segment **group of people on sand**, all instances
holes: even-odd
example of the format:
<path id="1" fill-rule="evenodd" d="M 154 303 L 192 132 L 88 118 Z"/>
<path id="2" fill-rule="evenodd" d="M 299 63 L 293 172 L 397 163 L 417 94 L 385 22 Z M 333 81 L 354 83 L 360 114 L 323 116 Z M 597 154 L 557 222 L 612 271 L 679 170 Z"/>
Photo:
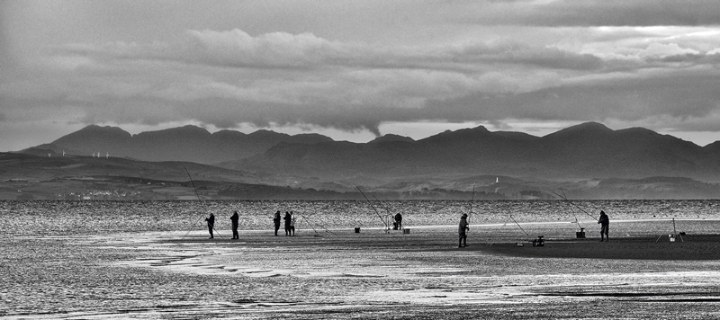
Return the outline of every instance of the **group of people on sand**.
<path id="1" fill-rule="evenodd" d="M 281 220 L 285 220 L 284 221 L 285 236 L 295 236 L 295 225 L 296 219 L 293 215 L 293 213 L 291 210 L 290 212 L 286 211 L 285 216 L 281 219 L 281 211 L 278 210 L 275 214 L 273 220 L 275 231 L 275 236 L 278 236 L 278 232 L 281 224 Z"/>
<path id="2" fill-rule="evenodd" d="M 234 211 L 233 215 L 230 217 L 232 228 L 233 235 L 231 239 L 235 240 L 239 239 L 238 227 L 239 225 L 239 216 L 237 211 Z M 214 239 L 214 232 L 215 216 L 211 213 L 209 217 L 205 219 L 207 223 L 209 234 L 210 232 L 210 239 Z"/>
<path id="3" fill-rule="evenodd" d="M 275 231 L 275 236 L 278 236 L 278 232 L 280 228 L 281 222 L 284 219 L 285 236 L 295 236 L 295 223 L 296 219 L 293 215 L 292 211 L 286 211 L 285 216 L 281 218 L 281 212 L 279 209 L 275 214 L 273 220 Z M 468 214 L 462 214 L 458 228 L 459 240 L 458 248 L 467 247 L 467 233 L 470 228 L 467 220 Z M 602 209 L 597 223 L 601 225 L 600 236 L 601 234 L 601 242 L 605 241 L 609 241 L 609 217 Z M 231 239 L 235 240 L 239 239 L 238 229 L 239 219 L 238 211 L 234 211 L 233 215 L 230 217 L 233 235 Z M 215 216 L 211 213 L 209 217 L 205 219 L 210 235 L 210 239 L 214 239 L 214 232 Z M 399 213 L 394 216 L 394 230 L 402 229 L 402 215 Z"/>
<path id="4" fill-rule="evenodd" d="M 458 247 L 462 248 L 467 246 L 466 239 L 467 241 L 467 231 L 469 231 L 469 225 L 467 221 L 468 214 L 463 214 L 461 217 L 458 230 L 459 238 L 459 243 Z M 607 214 L 602 209 L 600 212 L 600 216 L 597 223 L 601 225 L 601 229 L 600 232 L 601 238 L 600 242 L 609 241 L 609 218 Z"/>
<path id="5" fill-rule="evenodd" d="M 284 220 L 285 230 L 286 236 L 295 236 L 295 225 L 296 219 L 293 215 L 292 211 L 286 212 L 284 218 L 281 218 L 281 211 L 278 210 L 275 214 L 273 221 L 275 229 L 275 236 L 277 236 L 281 224 L 281 220 Z M 234 211 L 233 215 L 230 217 L 232 228 L 232 232 L 233 234 L 232 239 L 235 240 L 239 239 L 238 227 L 239 225 L 239 216 L 237 211 Z M 214 234 L 215 230 L 214 226 L 215 222 L 215 216 L 211 213 L 209 217 L 205 219 L 208 229 L 210 235 L 210 239 L 214 239 Z"/>

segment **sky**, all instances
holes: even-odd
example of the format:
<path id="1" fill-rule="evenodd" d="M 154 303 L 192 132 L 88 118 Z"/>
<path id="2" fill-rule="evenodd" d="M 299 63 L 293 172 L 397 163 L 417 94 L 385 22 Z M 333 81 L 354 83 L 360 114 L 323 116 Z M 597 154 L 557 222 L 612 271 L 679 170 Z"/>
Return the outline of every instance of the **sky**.
<path id="1" fill-rule="evenodd" d="M 14 151 L 52 141 L 91 124 L 116 126 L 133 133 L 194 124 L 214 132 L 225 128 L 249 133 L 263 128 L 291 134 L 317 132 L 339 140 L 364 142 L 385 134 L 398 134 L 419 139 L 445 131 L 483 125 L 492 131 L 522 131 L 539 137 L 582 122 L 597 121 L 613 129 L 643 127 L 690 141 L 703 146 L 720 139 L 720 6 L 712 0 L 343 0 L 321 1 L 297 0 L 153 0 L 0 0 L 0 151 Z"/>

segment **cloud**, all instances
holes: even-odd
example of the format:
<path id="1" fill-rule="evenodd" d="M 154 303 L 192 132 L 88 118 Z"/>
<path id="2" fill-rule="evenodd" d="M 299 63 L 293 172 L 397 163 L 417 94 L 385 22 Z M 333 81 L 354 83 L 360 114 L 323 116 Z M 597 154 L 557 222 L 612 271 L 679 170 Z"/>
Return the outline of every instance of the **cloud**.
<path id="1" fill-rule="evenodd" d="M 592 54 L 572 52 L 561 48 L 543 45 L 532 45 L 510 40 L 494 41 L 471 41 L 450 45 L 380 46 L 363 43 L 330 41 L 308 33 L 293 35 L 282 31 L 252 36 L 241 30 L 234 29 L 229 31 L 191 30 L 176 42 L 155 42 L 147 44 L 112 42 L 101 45 L 83 44 L 72 44 L 55 47 L 51 54 L 56 62 L 66 62 L 75 61 L 74 65 L 93 60 L 99 63 L 114 59 L 138 61 L 142 60 L 171 61 L 220 67 L 248 68 L 315 69 L 333 67 L 356 68 L 411 69 L 428 69 L 462 71 L 477 71 L 484 66 L 501 64 L 577 70 L 596 70 L 603 66 L 602 60 Z"/>
<path id="2" fill-rule="evenodd" d="M 599 79 L 566 84 L 534 91 L 508 95 L 487 95 L 473 94 L 462 98 L 447 101 L 439 100 L 431 102 L 423 111 L 428 118 L 445 116 L 447 120 L 458 121 L 465 119 L 503 119 L 514 118 L 550 121 L 607 121 L 611 120 L 636 121 L 653 118 L 682 119 L 701 118 L 720 111 L 720 93 L 715 89 L 720 83 L 720 74 L 712 70 L 691 70 L 657 74 L 648 74 L 632 77 Z"/>
<path id="3" fill-rule="evenodd" d="M 381 123 L 431 120 L 461 122 L 469 121 L 500 122 L 506 119 L 533 119 L 539 121 L 580 121 L 624 118 L 631 121 L 666 115 L 675 118 L 700 117 L 717 109 L 717 95 L 713 89 L 719 84 L 714 69 L 718 56 L 713 45 L 695 45 L 714 35 L 706 28 L 657 29 L 649 28 L 605 27 L 586 30 L 563 28 L 549 32 L 544 29 L 528 29 L 524 39 L 507 36 L 477 38 L 464 36 L 452 41 L 413 45 L 397 45 L 331 40 L 309 33 L 272 32 L 253 35 L 239 29 L 220 31 L 206 29 L 189 31 L 164 41 L 140 42 L 71 43 L 49 46 L 34 72 L 0 83 L 0 95 L 13 99 L 11 118 L 27 105 L 50 108 L 71 108 L 76 111 L 74 119 L 88 123 L 129 123 L 154 125 L 171 122 L 195 121 L 221 128 L 230 128 L 249 123 L 257 127 L 307 125 L 352 131 L 368 130 L 378 135 Z"/>
<path id="4" fill-rule="evenodd" d="M 194 54 L 208 62 L 226 66 L 251 67 L 302 67 L 319 64 L 347 54 L 347 46 L 320 38 L 310 33 L 304 33 L 295 35 L 283 32 L 275 32 L 253 37 L 241 30 L 235 29 L 228 31 L 220 31 L 206 30 L 200 31 L 192 30 L 187 32 L 197 45 L 188 49 L 195 52 Z"/>
<path id="5" fill-rule="evenodd" d="M 461 16 L 447 16 L 450 21 L 462 21 L 485 25 L 511 25 L 534 26 L 584 26 L 691 26 L 714 25 L 720 24 L 720 8 L 713 1 L 699 0 L 680 1 L 666 0 L 636 0 L 632 1 L 616 0 L 557 0 L 555 1 L 496 1 L 486 2 L 468 1 L 463 8 L 452 12 Z"/>

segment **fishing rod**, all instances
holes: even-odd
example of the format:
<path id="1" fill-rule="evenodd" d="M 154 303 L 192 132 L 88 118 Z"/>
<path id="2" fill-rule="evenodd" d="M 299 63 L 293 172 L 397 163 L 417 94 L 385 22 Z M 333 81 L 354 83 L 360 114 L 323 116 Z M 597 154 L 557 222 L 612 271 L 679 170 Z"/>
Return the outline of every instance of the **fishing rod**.
<path id="1" fill-rule="evenodd" d="M 571 210 L 571 213 L 575 219 L 575 222 L 581 230 L 583 229 L 576 215 L 574 210 Z M 561 197 L 565 199 L 565 200 L 569 202 L 566 197 L 563 190 L 563 195 Z M 560 196 L 559 194 L 555 193 L 556 195 Z"/>
<path id="2" fill-rule="evenodd" d="M 323 224 L 317 223 L 313 223 L 313 224 L 321 227 L 327 232 L 334 234 L 335 233 L 331 231 Z M 317 211 L 316 207 L 313 205 L 312 207 L 315 215 L 319 214 L 317 212 Z M 308 219 L 304 217 L 306 221 L 310 221 Z"/>
<path id="3" fill-rule="evenodd" d="M 361 187 L 357 186 L 356 187 L 360 192 L 366 200 L 371 206 L 379 218 L 385 225 L 387 230 L 389 229 L 389 225 L 383 220 L 381 215 L 379 213 L 375 207 L 360 188 Z"/>
<path id="4" fill-rule="evenodd" d="M 195 188 L 194 182 L 189 172 L 185 166 L 182 166 L 186 172 L 190 180 L 191 184 L 193 188 L 197 198 L 199 202 L 202 202 L 196 187 Z M 214 222 L 213 225 L 213 231 L 214 231 L 219 235 L 220 235 L 214 227 Z M 202 217 L 200 217 L 193 225 L 200 221 L 201 218 L 202 220 Z M 188 233 L 188 235 L 190 231 L 192 231 L 191 229 Z M 186 233 L 185 237 L 187 235 Z"/>
<path id="5" fill-rule="evenodd" d="M 581 211 L 595 220 L 596 220 L 595 216 L 592 215 L 573 202 L 568 199 L 565 195 L 564 191 L 561 189 L 560 189 L 563 193 L 563 195 L 558 194 L 557 192 L 552 192 L 559 197 L 560 197 L 569 203 L 574 206 Z"/>
<path id="6" fill-rule="evenodd" d="M 310 221 L 305 215 L 301 215 L 301 216 L 311 227 L 315 233 L 315 234 L 316 237 L 320 236 L 316 229 L 315 230 L 315 226 L 318 226 L 324 229 L 326 233 L 328 232 L 334 234 L 334 232 L 330 231 L 328 228 L 321 224 Z M 314 210 L 317 215 L 317 212 L 313 206 L 313 208 Z"/>
<path id="7" fill-rule="evenodd" d="M 502 232 L 502 229 L 504 229 L 508 222 L 509 219 L 510 221 L 510 214 L 508 214 L 508 216 L 505 220 L 502 226 L 500 228 Z M 492 246 L 494 244 L 495 240 L 496 239 L 492 239 L 492 241 L 486 246 Z"/>
<path id="8" fill-rule="evenodd" d="M 509 220 L 512 220 L 524 234 L 528 237 L 530 236 L 528 232 L 525 231 L 522 227 L 514 218 L 511 213 L 507 213 L 507 217 L 501 228 L 502 229 L 506 226 L 507 226 Z M 495 240 L 492 240 L 488 246 L 492 246 L 494 244 Z"/>
<path id="9" fill-rule="evenodd" d="M 317 225 L 325 229 L 325 232 L 329 232 L 333 234 L 336 234 L 333 232 L 324 225 L 326 224 L 319 223 L 315 223 L 315 225 Z M 314 215 L 317 215 L 317 208 L 315 208 L 315 205 L 313 205 L 313 209 Z"/>
<path id="10" fill-rule="evenodd" d="M 475 186 L 473 183 L 472 192 L 471 201 L 469 210 L 469 214 L 468 221 L 472 216 L 472 211 L 474 202 Z"/>
<path id="11" fill-rule="evenodd" d="M 521 226 L 514 218 L 511 213 L 510 215 L 509 213 L 509 216 L 515 223 L 525 234 L 526 236 L 530 236 L 529 235 Z"/>
<path id="12" fill-rule="evenodd" d="M 393 216 L 390 212 L 389 208 L 386 203 L 380 200 L 374 195 L 372 195 L 373 197 L 376 201 L 382 203 L 385 208 L 387 213 L 386 220 L 387 221 L 389 221 L 388 217 L 394 221 L 394 217 Z M 389 222 L 386 222 L 387 230 L 385 230 L 389 232 Z"/>
<path id="13" fill-rule="evenodd" d="M 318 232 L 317 231 L 313 225 L 304 215 L 300 215 L 301 218 L 306 219 L 304 220 L 308 223 L 315 233 L 315 236 L 319 236 Z"/>

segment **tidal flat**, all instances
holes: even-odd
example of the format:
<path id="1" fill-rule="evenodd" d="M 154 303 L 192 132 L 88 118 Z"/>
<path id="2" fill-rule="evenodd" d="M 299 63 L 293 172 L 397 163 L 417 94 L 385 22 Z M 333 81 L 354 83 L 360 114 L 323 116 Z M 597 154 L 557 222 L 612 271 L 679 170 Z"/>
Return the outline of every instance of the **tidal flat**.
<path id="1" fill-rule="evenodd" d="M 11 319 L 199 319 L 239 318 L 244 319 L 513 319 L 546 318 L 596 319 L 605 318 L 645 319 L 652 318 L 699 319 L 720 317 L 720 218 L 717 201 L 491 201 L 481 202 L 437 201 L 354 202 L 332 201 L 302 202 L 184 201 L 106 202 L 0 201 L 0 276 L 5 286 L 0 287 L 0 317 Z M 272 214 L 276 211 L 293 211 L 297 218 L 296 236 L 273 235 Z M 601 209 L 611 216 L 610 242 L 599 242 L 599 227 L 594 219 Z M 469 213 L 468 248 L 457 247 L 457 223 L 462 213 Z M 230 216 L 235 209 L 240 215 L 240 240 L 230 240 Z M 401 212 L 406 232 L 385 229 L 390 216 Z M 211 212 L 217 217 L 215 238 L 211 240 L 203 220 Z M 542 234 L 546 245 L 536 248 L 530 242 Z M 585 228 L 587 239 L 576 239 L 578 228 Z"/>

